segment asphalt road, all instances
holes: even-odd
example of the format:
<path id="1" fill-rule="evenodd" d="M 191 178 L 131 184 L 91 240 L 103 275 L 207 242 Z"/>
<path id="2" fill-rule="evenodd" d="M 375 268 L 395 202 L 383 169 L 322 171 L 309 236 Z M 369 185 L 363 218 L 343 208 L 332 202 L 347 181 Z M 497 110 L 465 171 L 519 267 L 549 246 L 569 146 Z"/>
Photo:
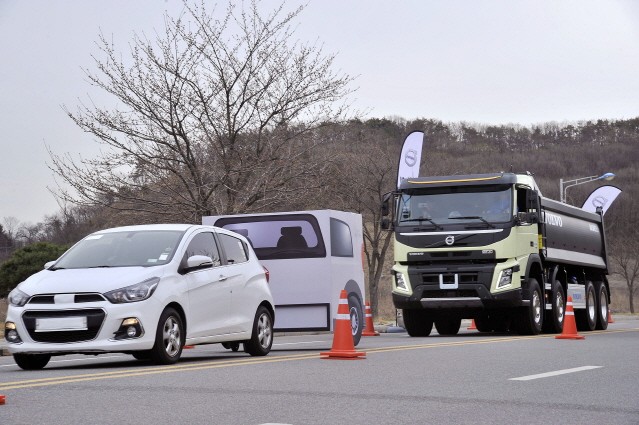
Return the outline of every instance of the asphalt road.
<path id="1" fill-rule="evenodd" d="M 559 340 L 550 335 L 527 337 L 504 334 L 482 334 L 463 328 L 459 335 L 450 337 L 409 338 L 405 333 L 390 333 L 364 338 L 356 349 L 367 353 L 363 360 L 327 360 L 319 358 L 319 352 L 331 349 L 332 335 L 277 336 L 272 354 L 259 358 L 225 350 L 219 345 L 201 346 L 185 351 L 183 358 L 176 366 L 160 367 L 136 361 L 131 356 L 115 354 L 94 357 L 72 356 L 54 358 L 44 370 L 27 372 L 19 369 L 10 357 L 0 357 L 0 395 L 6 396 L 6 405 L 0 405 L 0 424 L 229 424 L 255 425 L 266 424 L 546 424 L 639 424 L 639 319 L 617 319 L 607 331 L 582 333 L 586 340 Z"/>

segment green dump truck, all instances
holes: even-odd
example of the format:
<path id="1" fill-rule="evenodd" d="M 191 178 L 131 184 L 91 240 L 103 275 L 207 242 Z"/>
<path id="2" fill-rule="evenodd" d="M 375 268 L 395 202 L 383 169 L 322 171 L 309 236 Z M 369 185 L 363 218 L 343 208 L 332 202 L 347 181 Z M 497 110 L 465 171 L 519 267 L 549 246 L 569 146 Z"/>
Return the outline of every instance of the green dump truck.
<path id="1" fill-rule="evenodd" d="M 404 325 L 410 336 L 429 336 L 434 325 L 440 335 L 452 335 L 458 332 L 462 318 L 473 319 L 478 330 L 484 332 L 505 332 L 511 330 L 522 334 L 557 333 L 562 331 L 567 297 L 572 296 L 578 330 L 607 329 L 610 297 L 603 212 L 593 213 L 543 197 L 531 173 L 496 173 L 489 174 L 408 178 L 402 180 L 397 191 L 387 194 L 382 203 L 382 226 L 394 232 L 394 264 L 392 268 L 392 296 L 395 307 L 402 310 Z"/>

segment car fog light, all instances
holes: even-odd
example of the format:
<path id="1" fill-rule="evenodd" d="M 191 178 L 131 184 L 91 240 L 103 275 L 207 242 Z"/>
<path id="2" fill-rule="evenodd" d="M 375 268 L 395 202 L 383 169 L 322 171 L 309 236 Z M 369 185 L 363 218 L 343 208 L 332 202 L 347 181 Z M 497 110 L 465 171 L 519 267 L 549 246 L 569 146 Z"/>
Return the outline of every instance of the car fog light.
<path id="1" fill-rule="evenodd" d="M 16 330 L 9 330 L 6 335 L 6 339 L 10 342 L 18 342 L 20 338 Z"/>
<path id="2" fill-rule="evenodd" d="M 127 329 L 127 336 L 131 338 L 136 336 L 137 332 L 136 328 L 133 326 L 129 326 Z"/>

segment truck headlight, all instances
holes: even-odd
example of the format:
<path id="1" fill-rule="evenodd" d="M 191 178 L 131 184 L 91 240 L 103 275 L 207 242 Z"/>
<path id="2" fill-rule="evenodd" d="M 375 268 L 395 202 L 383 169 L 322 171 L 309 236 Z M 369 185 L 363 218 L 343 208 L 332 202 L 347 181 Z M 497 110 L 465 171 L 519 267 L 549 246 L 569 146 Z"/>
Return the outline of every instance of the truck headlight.
<path id="1" fill-rule="evenodd" d="M 512 268 L 511 268 L 503 270 L 500 274 L 499 281 L 498 280 L 497 287 L 498 289 L 506 287 L 511 285 L 512 283 L 512 275 L 513 271 Z"/>
<path id="2" fill-rule="evenodd" d="M 406 282 L 403 274 L 399 272 L 395 272 L 395 274 L 396 286 L 401 289 L 408 290 L 408 286 Z"/>
<path id="3" fill-rule="evenodd" d="M 11 305 L 19 307 L 23 307 L 28 301 L 30 297 L 30 296 L 16 288 L 14 288 L 9 294 L 8 298 Z"/>
<path id="4" fill-rule="evenodd" d="M 141 301 L 149 298 L 154 292 L 160 280 L 159 276 L 151 278 L 136 284 L 105 293 L 104 295 L 110 302 L 115 304 L 122 303 L 128 303 Z"/>

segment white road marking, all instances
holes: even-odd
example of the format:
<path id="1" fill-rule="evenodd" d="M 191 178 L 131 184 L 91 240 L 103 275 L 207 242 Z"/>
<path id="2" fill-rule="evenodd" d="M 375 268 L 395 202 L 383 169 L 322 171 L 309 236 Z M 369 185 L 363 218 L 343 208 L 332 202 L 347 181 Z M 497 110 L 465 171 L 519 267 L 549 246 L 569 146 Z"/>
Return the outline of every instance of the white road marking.
<path id="1" fill-rule="evenodd" d="M 578 372 L 600 368 L 603 366 L 583 366 L 581 367 L 561 370 L 526 376 L 515 378 L 511 378 L 508 380 L 525 381 L 550 377 L 560 375 Z"/>

